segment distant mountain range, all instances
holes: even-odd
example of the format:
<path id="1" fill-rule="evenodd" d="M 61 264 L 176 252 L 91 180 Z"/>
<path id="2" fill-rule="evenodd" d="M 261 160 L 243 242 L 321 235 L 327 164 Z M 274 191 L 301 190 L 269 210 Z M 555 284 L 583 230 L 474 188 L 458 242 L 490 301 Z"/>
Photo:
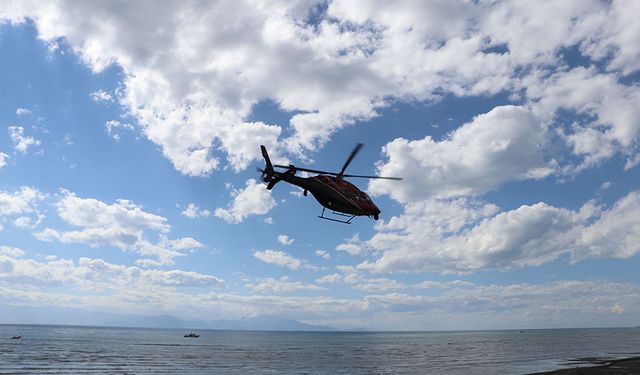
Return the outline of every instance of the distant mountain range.
<path id="1" fill-rule="evenodd" d="M 159 328 L 210 329 L 288 331 L 339 331 L 343 330 L 334 327 L 308 324 L 297 321 L 270 316 L 258 316 L 242 318 L 237 320 L 214 320 L 210 321 L 186 320 L 167 315 L 160 315 L 156 316 L 94 312 L 75 308 L 43 307 L 0 305 L 0 324 L 38 324 L 71 325 L 107 326 L 126 327 Z"/>

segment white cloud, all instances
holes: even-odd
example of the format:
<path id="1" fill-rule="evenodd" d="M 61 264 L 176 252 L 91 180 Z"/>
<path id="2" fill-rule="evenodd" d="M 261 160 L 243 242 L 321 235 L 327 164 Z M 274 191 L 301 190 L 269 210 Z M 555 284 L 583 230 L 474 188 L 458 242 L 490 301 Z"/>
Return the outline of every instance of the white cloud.
<path id="1" fill-rule="evenodd" d="M 41 145 L 40 144 L 40 141 L 32 137 L 24 136 L 24 128 L 20 126 L 8 126 L 9 135 L 13 143 L 14 150 L 15 150 L 23 154 L 27 152 L 29 148 Z"/>
<path id="2" fill-rule="evenodd" d="M 624 313 L 624 309 L 625 310 L 617 301 L 611 308 L 611 312 L 618 314 L 620 314 Z"/>
<path id="3" fill-rule="evenodd" d="M 91 99 L 92 100 L 96 102 L 103 101 L 109 102 L 114 100 L 113 99 L 112 95 L 107 92 L 103 90 L 99 90 L 97 91 L 89 94 L 89 95 Z"/>
<path id="4" fill-rule="evenodd" d="M 404 284 L 395 280 L 386 278 L 368 278 L 365 283 L 361 283 L 353 285 L 353 288 L 359 290 L 369 292 L 374 292 L 387 291 L 407 288 Z"/>
<path id="5" fill-rule="evenodd" d="M 545 161 L 541 149 L 547 142 L 546 130 L 526 107 L 504 106 L 495 108 L 488 113 L 477 116 L 470 122 L 458 128 L 441 141 L 435 141 L 429 136 L 421 140 L 411 141 L 400 138 L 389 143 L 382 149 L 389 161 L 379 165 L 378 171 L 380 175 L 404 177 L 402 183 L 389 180 L 372 180 L 369 185 L 370 191 L 375 194 L 387 193 L 400 202 L 406 202 L 434 197 L 452 197 L 466 195 L 480 194 L 496 188 L 507 181 L 531 178 L 542 178 L 553 172 L 552 164 Z"/>
<path id="6" fill-rule="evenodd" d="M 367 276 L 362 272 L 354 267 L 350 266 L 337 266 L 339 273 L 329 274 L 316 279 L 316 282 L 320 284 L 339 283 L 349 284 L 353 289 L 368 292 L 377 292 L 407 288 L 404 284 L 395 280 L 387 278 L 371 278 Z"/>
<path id="7" fill-rule="evenodd" d="M 292 245 L 294 241 L 294 239 L 290 238 L 287 235 L 281 234 L 277 237 L 278 242 L 279 242 L 284 245 Z"/>
<path id="8" fill-rule="evenodd" d="M 396 293 L 367 297 L 367 302 L 380 306 L 385 306 L 388 312 L 406 311 L 410 313 L 404 314 L 386 314 L 390 327 L 404 320 L 404 326 L 417 328 L 424 325 L 424 319 L 440 322 L 439 327 L 449 327 L 454 328 L 461 325 L 475 327 L 500 327 L 507 328 L 515 326 L 536 328 L 543 327 L 561 327 L 573 324 L 584 325 L 588 322 L 596 321 L 606 326 L 622 318 L 616 314 L 629 314 L 627 307 L 631 306 L 634 311 L 639 308 L 638 285 L 630 283 L 624 284 L 608 282 L 600 280 L 574 281 L 569 280 L 542 284 L 479 285 L 449 288 L 434 296 L 411 295 Z M 625 297 L 631 298 L 625 302 Z"/>
<path id="9" fill-rule="evenodd" d="M 141 267 L 148 268 L 159 267 L 163 265 L 164 264 L 160 261 L 156 260 L 147 258 L 140 258 L 142 259 L 137 259 L 135 262 L 136 265 Z"/>
<path id="10" fill-rule="evenodd" d="M 121 137 L 121 130 L 127 130 L 132 131 L 135 129 L 132 125 L 125 123 L 121 123 L 117 120 L 110 120 L 105 123 L 105 130 L 109 136 L 113 138 L 114 140 L 119 141 Z"/>
<path id="11" fill-rule="evenodd" d="M 30 114 L 31 112 L 30 110 L 25 108 L 20 108 L 20 107 L 16 109 L 16 115 L 19 116 Z"/>
<path id="12" fill-rule="evenodd" d="M 32 229 L 39 225 L 42 221 L 44 219 L 44 215 L 40 214 L 38 214 L 35 218 L 26 216 L 22 216 L 18 217 L 14 220 L 14 225 L 19 228 L 24 229 Z"/>
<path id="13" fill-rule="evenodd" d="M 227 209 L 219 208 L 215 210 L 214 215 L 226 221 L 226 222 L 235 224 L 243 222 L 248 217 L 254 215 L 263 215 L 269 212 L 272 208 L 277 205 L 271 194 L 262 184 L 258 184 L 255 179 L 249 179 L 244 190 L 232 190 L 231 195 L 234 199 L 228 205 Z"/>
<path id="14" fill-rule="evenodd" d="M 40 39 L 51 42 L 62 36 L 90 67 L 98 72 L 113 63 L 121 65 L 125 74 L 121 102 L 138 120 L 147 137 L 159 145 L 178 170 L 191 176 L 209 173 L 220 165 L 214 149 L 219 146 L 226 154 L 229 164 L 238 171 L 259 157 L 256 146 L 261 143 L 274 147 L 285 124 L 267 124 L 250 120 L 253 105 L 269 99 L 291 115 L 288 122 L 293 134 L 283 142 L 295 152 L 316 148 L 338 129 L 358 121 L 372 118 L 390 100 L 413 101 L 434 100 L 449 92 L 457 96 L 490 94 L 513 89 L 513 80 L 538 68 L 546 69 L 563 60 L 562 49 L 576 45 L 584 55 L 607 66 L 614 74 L 629 74 L 639 69 L 640 52 L 632 6 L 622 1 L 603 2 L 599 1 L 545 2 L 536 5 L 510 2 L 423 3 L 419 2 L 375 4 L 351 0 L 331 2 L 321 20 L 315 26 L 304 23 L 317 2 L 271 2 L 266 6 L 240 1 L 211 4 L 167 2 L 162 5 L 134 2 L 122 7 L 60 0 L 43 9 L 38 2 L 10 2 L 0 16 L 17 23 L 30 16 L 37 25 Z M 144 19 L 130 18 L 129 14 L 145 14 Z M 87 20 L 84 14 L 96 15 Z"/>
<path id="15" fill-rule="evenodd" d="M 317 279 L 316 280 L 317 283 L 322 284 L 337 283 L 341 282 L 343 276 L 338 273 L 331 273 L 333 274 L 328 274 Z"/>
<path id="16" fill-rule="evenodd" d="M 190 250 L 195 249 L 202 248 L 205 246 L 198 241 L 190 237 L 185 237 L 175 240 L 167 240 L 166 242 L 169 248 L 179 251 L 184 250 Z"/>
<path id="17" fill-rule="evenodd" d="M 307 284 L 297 281 L 290 281 L 287 276 L 284 276 L 279 279 L 267 278 L 260 279 L 258 283 L 254 284 L 249 283 L 244 285 L 245 287 L 261 293 L 270 292 L 276 293 L 296 291 L 297 290 L 325 290 L 327 289 L 313 284 Z"/>
<path id="18" fill-rule="evenodd" d="M 134 252 L 144 256 L 153 256 L 163 264 L 171 264 L 174 257 L 182 255 L 181 250 L 204 247 L 201 243 L 189 237 L 173 240 L 168 240 L 165 235 L 171 230 L 166 218 L 143 211 L 141 206 L 136 205 L 130 201 L 121 199 L 110 205 L 95 199 L 86 199 L 78 197 L 69 191 L 63 190 L 60 199 L 56 204 L 58 216 L 67 223 L 80 228 L 79 230 L 61 231 L 51 228 L 47 228 L 34 234 L 39 239 L 45 241 L 57 240 L 63 243 L 82 243 L 92 247 L 114 246 L 126 251 Z M 158 241 L 154 243 L 148 240 L 148 232 L 158 233 Z"/>
<path id="19" fill-rule="evenodd" d="M 7 165 L 7 160 L 9 156 L 9 155 L 5 154 L 7 153 L 0 152 L 0 169 Z"/>
<path id="20" fill-rule="evenodd" d="M 211 213 L 210 211 L 205 209 L 201 209 L 196 205 L 193 203 L 189 203 L 185 209 L 181 212 L 181 215 L 185 216 L 192 219 L 201 217 L 202 218 L 210 217 Z"/>
<path id="21" fill-rule="evenodd" d="M 246 123 L 246 122 L 232 127 L 221 134 L 221 138 L 222 148 L 228 152 L 227 159 L 230 165 L 237 171 L 245 169 L 252 161 L 261 158 L 260 145 L 266 145 L 271 151 L 270 156 L 276 160 L 277 154 L 277 140 L 281 132 L 281 126 L 270 125 L 259 122 Z"/>
<path id="22" fill-rule="evenodd" d="M 18 190 L 14 192 L 9 192 L 0 190 L 0 230 L 2 229 L 1 225 L 6 217 L 16 215 L 23 215 L 33 213 L 39 216 L 37 210 L 37 206 L 45 197 L 45 195 L 39 192 L 36 188 L 23 186 Z"/>
<path id="23" fill-rule="evenodd" d="M 361 263 L 357 268 L 377 272 L 420 272 L 424 271 L 449 272 L 470 272 L 483 269 L 506 269 L 538 265 L 558 258 L 561 254 L 569 253 L 573 262 L 588 258 L 603 257 L 627 258 L 640 252 L 639 237 L 640 221 L 639 216 L 634 214 L 640 207 L 640 193 L 633 192 L 616 202 L 608 211 L 589 201 L 576 211 L 555 207 L 542 203 L 521 206 L 513 210 L 496 213 L 498 208 L 490 204 L 472 203 L 462 199 L 454 201 L 431 200 L 407 205 L 404 213 L 377 227 L 378 232 L 366 244 L 381 255 L 374 260 Z"/>
<path id="24" fill-rule="evenodd" d="M 640 207 L 640 192 L 635 191 L 617 201 L 611 209 L 601 212 L 598 218 L 579 231 L 575 249 L 572 253 L 572 260 L 577 261 L 592 258 L 628 258 L 640 253 L 640 219 L 638 214 Z"/>
<path id="25" fill-rule="evenodd" d="M 25 255 L 25 251 L 19 248 L 13 247 L 4 246 L 0 246 L 0 255 L 4 255 L 10 257 L 14 257 L 14 258 L 23 256 Z"/>
<path id="26" fill-rule="evenodd" d="M 330 253 L 324 250 L 316 250 L 315 253 L 315 255 L 324 259 L 330 259 Z"/>
<path id="27" fill-rule="evenodd" d="M 340 298 L 318 295 L 306 297 L 268 295 L 292 290 L 319 290 L 317 285 L 300 283 L 287 279 L 261 279 L 246 287 L 261 289 L 261 295 L 239 295 L 210 290 L 224 286 L 224 282 L 215 276 L 179 270 L 147 270 L 136 267 L 112 264 L 100 259 L 81 258 L 77 261 L 54 259 L 44 262 L 19 258 L 23 254 L 4 255 L 0 247 L 0 301 L 10 305 L 78 307 L 95 311 L 136 313 L 153 315 L 164 314 L 196 319 L 231 319 L 248 314 L 277 316 L 318 324 L 345 324 L 372 329 L 418 330 L 433 329 L 481 329 L 523 327 L 537 328 L 564 327 L 572 325 L 627 326 L 634 324 L 640 311 L 640 286 L 632 283 L 617 283 L 604 280 L 564 281 L 541 284 L 463 285 L 429 291 L 428 295 L 408 294 L 417 291 L 367 294 L 359 298 Z"/>
<path id="28" fill-rule="evenodd" d="M 127 288 L 146 289 L 153 287 L 177 287 L 218 288 L 226 286 L 224 281 L 214 276 L 201 274 L 191 271 L 147 269 L 110 263 L 103 260 L 82 257 L 76 262 L 72 260 L 55 258 L 44 262 L 21 258 L 25 253 L 22 249 L 0 247 L 0 281 L 12 282 L 18 281 L 22 284 L 26 284 L 38 287 L 61 285 L 66 285 L 88 291 L 107 291 L 122 290 Z"/>
<path id="29" fill-rule="evenodd" d="M 472 283 L 460 280 L 455 280 L 446 282 L 434 281 L 430 280 L 426 280 L 419 283 L 412 285 L 416 289 L 441 289 L 457 287 L 459 288 L 468 287 L 472 287 L 475 285 Z"/>
<path id="30" fill-rule="evenodd" d="M 116 223 L 120 226 L 131 228 L 136 231 L 146 229 L 152 229 L 164 232 L 168 232 L 170 227 L 166 223 L 167 219 L 160 216 L 144 212 L 141 207 L 127 200 L 121 199 L 116 201 L 116 203 L 109 205 L 98 200 L 90 198 L 86 199 L 78 197 L 73 193 L 63 190 L 61 198 L 56 205 L 60 217 L 70 224 L 77 226 L 92 228 L 96 228 L 112 226 Z"/>
<path id="31" fill-rule="evenodd" d="M 600 21 L 604 23 L 604 27 L 600 27 L 600 34 L 592 36 L 583 41 L 581 45 L 581 51 L 591 57 L 597 59 L 607 59 L 610 55 L 612 58 L 608 63 L 609 70 L 621 70 L 623 74 L 627 75 L 640 69 L 640 63 L 638 58 L 640 55 L 640 47 L 638 46 L 637 39 L 640 32 L 640 28 L 635 20 L 634 15 L 640 10 L 640 6 L 636 2 L 613 1 L 608 12 L 600 14 Z"/>
<path id="32" fill-rule="evenodd" d="M 602 184 L 599 189 L 601 191 L 605 191 L 612 187 L 611 186 L 615 185 L 612 183 L 614 182 L 608 181 Z"/>
<path id="33" fill-rule="evenodd" d="M 350 238 L 346 239 L 346 242 L 339 244 L 335 249 L 339 251 L 344 251 L 354 256 L 362 254 L 364 251 L 364 245 L 359 238 L 359 234 L 357 233 Z"/>
<path id="34" fill-rule="evenodd" d="M 294 196 L 298 198 L 302 198 L 304 196 L 303 194 L 303 190 L 301 189 L 298 189 L 294 190 L 289 192 L 289 193 Z"/>
<path id="35" fill-rule="evenodd" d="M 635 86 L 627 86 L 620 83 L 617 75 L 612 73 L 602 74 L 594 68 L 577 67 L 573 69 L 552 74 L 533 74 L 523 80 L 523 87 L 526 91 L 526 95 L 533 101 L 533 108 L 540 118 L 552 119 L 559 109 L 571 110 L 578 114 L 589 116 L 580 123 L 575 124 L 569 132 L 563 135 L 574 153 L 585 158 L 582 168 L 596 164 L 611 157 L 615 152 L 620 152 L 632 159 L 638 155 L 635 147 L 640 139 L 640 110 L 636 104 L 640 99 L 640 90 Z"/>
<path id="36" fill-rule="evenodd" d="M 283 266 L 293 270 L 299 268 L 304 262 L 284 252 L 276 250 L 265 250 L 263 251 L 258 251 L 254 252 L 254 257 L 266 263 L 275 264 L 279 266 Z"/>

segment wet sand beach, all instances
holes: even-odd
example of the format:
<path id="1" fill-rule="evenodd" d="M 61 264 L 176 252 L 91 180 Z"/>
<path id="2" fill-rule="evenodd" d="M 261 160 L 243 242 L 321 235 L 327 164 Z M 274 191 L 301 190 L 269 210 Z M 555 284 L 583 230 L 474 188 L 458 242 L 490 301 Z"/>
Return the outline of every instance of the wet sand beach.
<path id="1" fill-rule="evenodd" d="M 640 357 L 635 357 L 631 358 L 617 360 L 595 359 L 585 359 L 585 362 L 590 362 L 598 365 L 591 367 L 582 367 L 558 370 L 540 373 L 536 373 L 537 375 L 541 374 L 566 375 L 597 375 L 601 374 L 610 375 L 623 375 L 640 374 Z"/>

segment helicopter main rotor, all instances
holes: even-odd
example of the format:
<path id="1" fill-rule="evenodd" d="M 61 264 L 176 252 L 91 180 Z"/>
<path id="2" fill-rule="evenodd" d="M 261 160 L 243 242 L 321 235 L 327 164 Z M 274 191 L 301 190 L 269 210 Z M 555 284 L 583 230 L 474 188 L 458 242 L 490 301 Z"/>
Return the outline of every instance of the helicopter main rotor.
<path id="1" fill-rule="evenodd" d="M 395 177 L 388 177 L 373 175 L 362 175 L 344 174 L 345 171 L 354 158 L 360 151 L 363 146 L 363 143 L 358 143 L 354 148 L 344 163 L 342 168 L 339 173 L 320 170 L 313 169 L 309 168 L 297 167 L 291 164 L 289 165 L 278 165 L 274 164 L 273 167 L 287 169 L 295 171 L 301 171 L 313 173 L 323 174 L 336 176 L 338 180 L 346 177 L 376 179 L 401 180 L 403 178 Z"/>

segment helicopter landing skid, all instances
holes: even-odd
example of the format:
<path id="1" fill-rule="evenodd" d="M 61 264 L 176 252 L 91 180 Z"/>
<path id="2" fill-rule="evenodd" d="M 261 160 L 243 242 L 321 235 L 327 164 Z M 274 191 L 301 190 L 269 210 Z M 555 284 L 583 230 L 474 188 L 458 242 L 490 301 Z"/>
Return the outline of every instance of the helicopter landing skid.
<path id="1" fill-rule="evenodd" d="M 348 217 L 348 219 L 346 220 L 342 220 L 325 216 L 324 215 L 326 207 L 323 207 L 321 215 L 317 217 L 319 218 L 331 221 L 347 224 L 351 224 L 351 220 L 357 215 L 353 215 L 345 214 L 340 212 L 332 211 L 331 213 L 334 215 L 344 217 Z"/>

